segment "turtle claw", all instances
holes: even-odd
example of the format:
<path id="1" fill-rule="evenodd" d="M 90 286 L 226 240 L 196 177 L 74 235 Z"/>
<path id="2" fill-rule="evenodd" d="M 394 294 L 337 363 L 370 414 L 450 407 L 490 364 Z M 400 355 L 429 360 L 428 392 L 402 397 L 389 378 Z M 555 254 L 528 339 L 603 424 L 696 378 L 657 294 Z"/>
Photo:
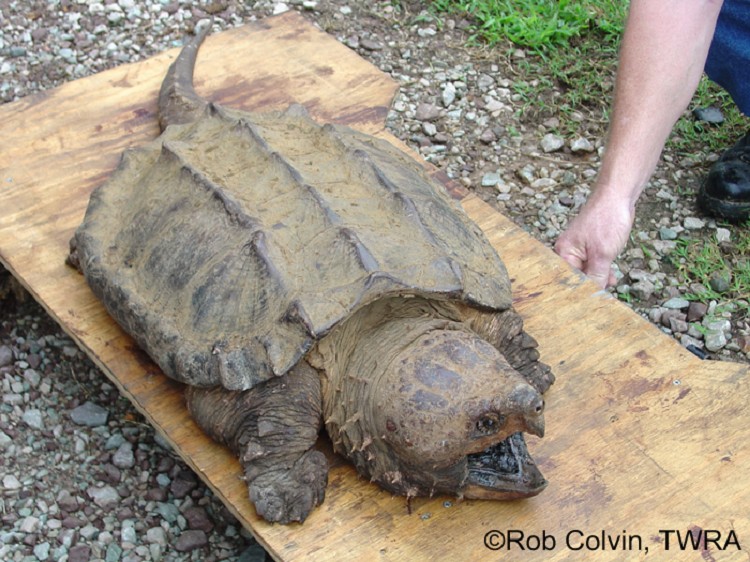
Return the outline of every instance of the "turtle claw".
<path id="1" fill-rule="evenodd" d="M 270 470 L 254 478 L 249 485 L 249 496 L 256 509 L 257 513 L 267 521 L 285 524 L 296 521 L 303 522 L 314 508 L 322 503 L 327 485 L 328 465 L 325 456 L 320 451 L 312 450 L 302 455 L 289 470 Z"/>

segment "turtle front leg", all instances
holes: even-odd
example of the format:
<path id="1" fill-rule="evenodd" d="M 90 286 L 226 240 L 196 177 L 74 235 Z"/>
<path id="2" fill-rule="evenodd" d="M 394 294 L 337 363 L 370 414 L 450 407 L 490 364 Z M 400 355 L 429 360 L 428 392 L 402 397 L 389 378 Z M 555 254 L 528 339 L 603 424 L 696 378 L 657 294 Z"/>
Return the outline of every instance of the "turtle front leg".
<path id="1" fill-rule="evenodd" d="M 513 308 L 500 312 L 486 312 L 466 307 L 462 311 L 462 315 L 472 330 L 490 343 L 501 352 L 510 365 L 525 377 L 529 383 L 540 393 L 544 393 L 551 385 L 555 379 L 554 375 L 546 364 L 539 361 L 538 344 L 535 339 L 523 330 L 523 319 Z"/>
<path id="2" fill-rule="evenodd" d="M 304 361 L 285 376 L 270 380 L 248 391 L 229 391 L 221 387 L 207 388 L 189 387 L 186 392 L 188 408 L 196 423 L 215 440 L 226 445 L 239 456 L 248 485 L 250 498 L 260 516 L 271 522 L 289 523 L 295 521 L 304 521 L 314 507 L 323 501 L 327 484 L 328 464 L 322 452 L 313 449 L 321 424 L 321 394 L 318 373 Z"/>

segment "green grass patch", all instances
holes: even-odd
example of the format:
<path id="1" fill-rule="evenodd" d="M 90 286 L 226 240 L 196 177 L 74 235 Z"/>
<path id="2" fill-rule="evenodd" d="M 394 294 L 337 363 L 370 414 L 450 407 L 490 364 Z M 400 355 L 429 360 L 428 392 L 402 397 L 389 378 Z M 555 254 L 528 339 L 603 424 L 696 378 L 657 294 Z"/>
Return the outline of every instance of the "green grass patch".
<path id="1" fill-rule="evenodd" d="M 606 114 L 612 94 L 618 47 L 629 3 L 610 0 L 567 1 L 537 0 L 510 1 L 506 0 L 434 0 L 431 5 L 435 13 L 465 17 L 474 23 L 471 41 L 488 45 L 506 52 L 516 74 L 513 89 L 524 101 L 520 115 L 529 120 L 557 115 L 564 117 L 573 111 L 586 108 L 594 110 L 598 118 Z M 561 132 L 573 133 L 579 125 L 573 121 L 561 119 Z M 518 47 L 524 48 L 529 55 L 523 59 L 515 59 L 509 55 Z"/>
<path id="2" fill-rule="evenodd" d="M 730 228 L 732 238 L 731 242 L 718 243 L 715 237 L 698 239 L 683 237 L 677 240 L 677 245 L 672 255 L 672 262 L 684 282 L 689 285 L 700 284 L 703 288 L 697 291 L 691 290 L 685 298 L 707 303 L 712 300 L 733 305 L 742 308 L 747 316 L 750 297 L 750 221 L 744 225 L 735 225 Z"/>
<path id="3" fill-rule="evenodd" d="M 728 92 L 704 76 L 701 80 L 691 103 L 691 108 L 714 106 L 721 110 L 725 120 L 719 126 L 698 121 L 690 114 L 684 115 L 676 124 L 667 145 L 683 155 L 692 155 L 698 152 L 713 153 L 720 153 L 730 147 L 747 132 L 748 123 L 735 104 Z"/>
<path id="4" fill-rule="evenodd" d="M 617 2 L 613 0 L 592 0 L 579 2 L 566 0 L 524 0 L 520 1 L 498 0 L 435 0 L 432 5 L 437 12 L 465 13 L 477 22 L 474 38 L 479 39 L 493 45 L 508 39 L 521 47 L 527 47 L 540 53 L 544 53 L 555 47 L 563 47 L 568 45 L 571 38 L 580 36 L 596 31 L 606 37 L 619 38 L 627 7 L 627 2 Z"/>

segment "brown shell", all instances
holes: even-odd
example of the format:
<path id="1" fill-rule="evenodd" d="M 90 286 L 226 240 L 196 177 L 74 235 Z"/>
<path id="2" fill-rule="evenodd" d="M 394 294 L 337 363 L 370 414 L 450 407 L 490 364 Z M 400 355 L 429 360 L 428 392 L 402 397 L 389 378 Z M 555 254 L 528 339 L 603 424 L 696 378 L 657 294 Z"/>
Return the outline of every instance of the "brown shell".
<path id="1" fill-rule="evenodd" d="M 287 373 L 322 336 L 356 309 L 383 296 L 414 295 L 443 300 L 455 299 L 483 309 L 504 310 L 512 304 L 507 270 L 482 233 L 415 162 L 388 143 L 343 126 L 317 125 L 298 107 L 283 113 L 252 115 L 210 106 L 196 122 L 169 126 L 159 138 L 143 148 L 127 152 L 112 178 L 93 193 L 84 222 L 76 233 L 79 261 L 90 285 L 118 321 L 170 376 L 191 385 L 222 385 L 230 390 L 247 389 L 270 377 Z"/>

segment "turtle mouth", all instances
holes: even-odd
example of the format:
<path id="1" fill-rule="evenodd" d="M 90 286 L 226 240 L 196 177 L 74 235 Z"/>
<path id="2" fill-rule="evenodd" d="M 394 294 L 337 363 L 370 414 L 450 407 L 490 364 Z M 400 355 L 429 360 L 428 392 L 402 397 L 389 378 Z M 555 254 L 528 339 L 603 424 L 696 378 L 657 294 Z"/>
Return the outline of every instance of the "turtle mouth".
<path id="1" fill-rule="evenodd" d="M 522 432 L 517 432 L 500 442 L 493 445 L 481 452 L 468 455 L 468 476 L 462 496 L 468 499 L 481 499 L 504 500 L 532 497 L 538 494 L 547 486 L 547 482 L 530 456 Z"/>

